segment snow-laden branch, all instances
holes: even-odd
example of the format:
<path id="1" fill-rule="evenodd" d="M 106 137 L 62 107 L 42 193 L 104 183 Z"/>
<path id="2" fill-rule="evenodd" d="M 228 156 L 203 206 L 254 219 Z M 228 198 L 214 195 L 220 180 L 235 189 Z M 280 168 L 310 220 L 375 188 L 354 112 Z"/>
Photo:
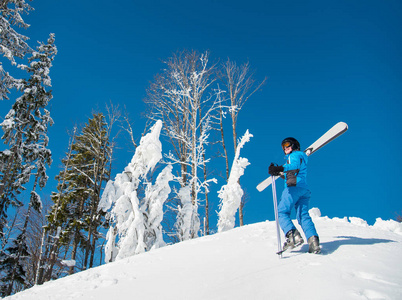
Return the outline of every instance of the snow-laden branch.
<path id="1" fill-rule="evenodd" d="M 220 210 L 218 214 L 219 219 L 218 222 L 218 232 L 225 231 L 234 228 L 235 224 L 235 214 L 239 207 L 241 202 L 241 199 L 243 195 L 243 191 L 239 183 L 239 179 L 244 173 L 245 168 L 250 164 L 247 158 L 240 157 L 240 151 L 246 142 L 248 142 L 253 135 L 247 130 L 246 132 L 239 142 L 237 147 L 235 156 L 230 173 L 229 179 L 227 184 L 223 186 L 218 193 L 218 197 L 220 198 Z"/>

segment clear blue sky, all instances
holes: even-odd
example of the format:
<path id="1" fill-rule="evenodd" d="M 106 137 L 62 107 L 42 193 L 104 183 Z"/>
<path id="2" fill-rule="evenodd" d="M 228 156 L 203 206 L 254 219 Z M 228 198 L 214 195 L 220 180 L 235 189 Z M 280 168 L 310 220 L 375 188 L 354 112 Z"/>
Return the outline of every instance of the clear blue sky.
<path id="1" fill-rule="evenodd" d="M 48 173 L 52 180 L 59 171 L 60 162 L 68 143 L 67 131 L 77 122 L 85 122 L 94 107 L 103 108 L 109 101 L 126 106 L 132 118 L 136 120 L 138 136 L 144 129 L 140 115 L 144 107 L 142 101 L 149 83 L 163 67 L 161 60 L 169 57 L 178 50 L 191 49 L 202 51 L 209 50 L 213 59 L 231 59 L 239 64 L 249 61 L 258 80 L 268 77 L 267 85 L 246 104 L 239 117 L 239 136 L 248 129 L 254 136 L 241 152 L 251 163 L 241 180 L 250 197 L 245 209 L 246 224 L 274 219 L 271 190 L 260 193 L 254 187 L 268 175 L 267 169 L 270 162 L 283 163 L 280 141 L 287 136 L 296 136 L 304 149 L 339 120 L 349 124 L 348 132 L 312 156 L 309 163 L 309 182 L 312 192 L 311 206 L 319 207 L 324 215 L 335 217 L 353 216 L 362 218 L 373 224 L 376 217 L 389 219 L 402 212 L 401 198 L 402 134 L 401 106 L 402 90 L 402 1 L 374 1 L 232 1 L 205 0 L 201 1 L 136 1 L 122 0 L 72 1 L 34 0 L 31 4 L 36 10 L 24 19 L 32 26 L 26 33 L 33 40 L 45 41 L 51 31 L 55 33 L 58 52 L 51 73 L 54 98 L 51 105 L 51 113 L 55 123 L 49 133 L 54 162 Z M 115 172 L 121 172 L 133 155 L 121 149 Z M 0 105 L 1 117 L 6 114 L 12 103 L 4 100 Z M 56 185 L 50 180 L 46 189 L 54 190 Z"/>

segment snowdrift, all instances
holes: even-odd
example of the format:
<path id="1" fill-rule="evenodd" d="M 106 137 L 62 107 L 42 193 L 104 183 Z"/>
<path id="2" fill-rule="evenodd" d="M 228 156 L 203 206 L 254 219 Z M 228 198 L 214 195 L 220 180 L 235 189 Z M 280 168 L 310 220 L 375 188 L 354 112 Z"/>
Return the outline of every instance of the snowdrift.
<path id="1" fill-rule="evenodd" d="M 55 299 L 95 299 L 99 300 L 122 299 L 310 299 L 402 299 L 402 226 L 399 222 L 378 220 L 374 226 L 369 226 L 365 221 L 358 218 L 332 219 L 314 216 L 314 221 L 320 236 L 322 247 L 322 254 L 317 255 L 306 253 L 309 247 L 305 244 L 292 252 L 286 252 L 281 260 L 275 253 L 277 248 L 275 222 L 269 221 L 241 227 L 226 232 L 192 240 L 134 256 L 37 286 L 4 299 L 10 300 Z"/>

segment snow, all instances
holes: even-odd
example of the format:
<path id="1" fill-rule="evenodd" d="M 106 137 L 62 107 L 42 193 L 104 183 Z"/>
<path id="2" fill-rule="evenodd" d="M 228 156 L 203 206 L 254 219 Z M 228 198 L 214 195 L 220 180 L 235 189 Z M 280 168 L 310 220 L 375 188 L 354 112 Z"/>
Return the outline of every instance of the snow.
<path id="1" fill-rule="evenodd" d="M 76 262 L 75 260 L 63 260 L 62 259 L 61 264 L 66 266 L 71 267 L 75 266 Z"/>
<path id="2" fill-rule="evenodd" d="M 321 212 L 313 210 L 311 214 L 318 230 L 322 246 L 322 254 L 317 255 L 306 253 L 309 247 L 305 244 L 292 252 L 285 252 L 282 259 L 276 255 L 276 229 L 274 220 L 240 227 L 213 235 L 186 241 L 130 257 L 37 286 L 5 299 L 11 300 L 46 299 L 94 299 L 98 300 L 121 299 L 296 299 L 402 299 L 402 234 L 392 221 L 379 221 L 373 226 L 366 225 L 357 218 L 332 218 L 316 216 Z"/>
<path id="3" fill-rule="evenodd" d="M 388 230 L 402 235 L 402 224 L 393 220 L 382 220 L 381 218 L 377 218 L 375 223 L 372 227 Z"/>
<path id="4" fill-rule="evenodd" d="M 0 124 L 1 127 L 3 127 L 3 130 L 9 130 L 13 127 L 15 123 L 14 119 L 15 115 L 15 111 L 14 109 L 10 109 L 10 110 L 6 116 L 4 121 L 1 123 Z"/>

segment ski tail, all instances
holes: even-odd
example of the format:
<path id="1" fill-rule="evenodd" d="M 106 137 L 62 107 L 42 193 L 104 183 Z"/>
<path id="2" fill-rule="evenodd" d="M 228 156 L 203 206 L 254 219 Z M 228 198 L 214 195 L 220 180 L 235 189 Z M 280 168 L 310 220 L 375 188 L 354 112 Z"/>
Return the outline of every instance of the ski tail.
<path id="1" fill-rule="evenodd" d="M 270 185 L 272 184 L 272 177 L 270 176 L 259 184 L 257 186 L 257 190 L 261 192 L 262 191 Z M 275 180 L 279 177 L 275 176 L 274 179 Z"/>
<path id="2" fill-rule="evenodd" d="M 339 122 L 336 124 L 318 139 L 310 146 L 304 151 L 308 156 L 312 154 L 332 141 L 344 133 L 348 130 L 348 125 L 344 122 Z M 262 191 L 270 185 L 271 185 L 272 181 L 271 177 L 269 177 L 257 185 L 257 190 L 261 192 Z M 275 180 L 279 177 L 274 177 L 274 181 Z"/>

